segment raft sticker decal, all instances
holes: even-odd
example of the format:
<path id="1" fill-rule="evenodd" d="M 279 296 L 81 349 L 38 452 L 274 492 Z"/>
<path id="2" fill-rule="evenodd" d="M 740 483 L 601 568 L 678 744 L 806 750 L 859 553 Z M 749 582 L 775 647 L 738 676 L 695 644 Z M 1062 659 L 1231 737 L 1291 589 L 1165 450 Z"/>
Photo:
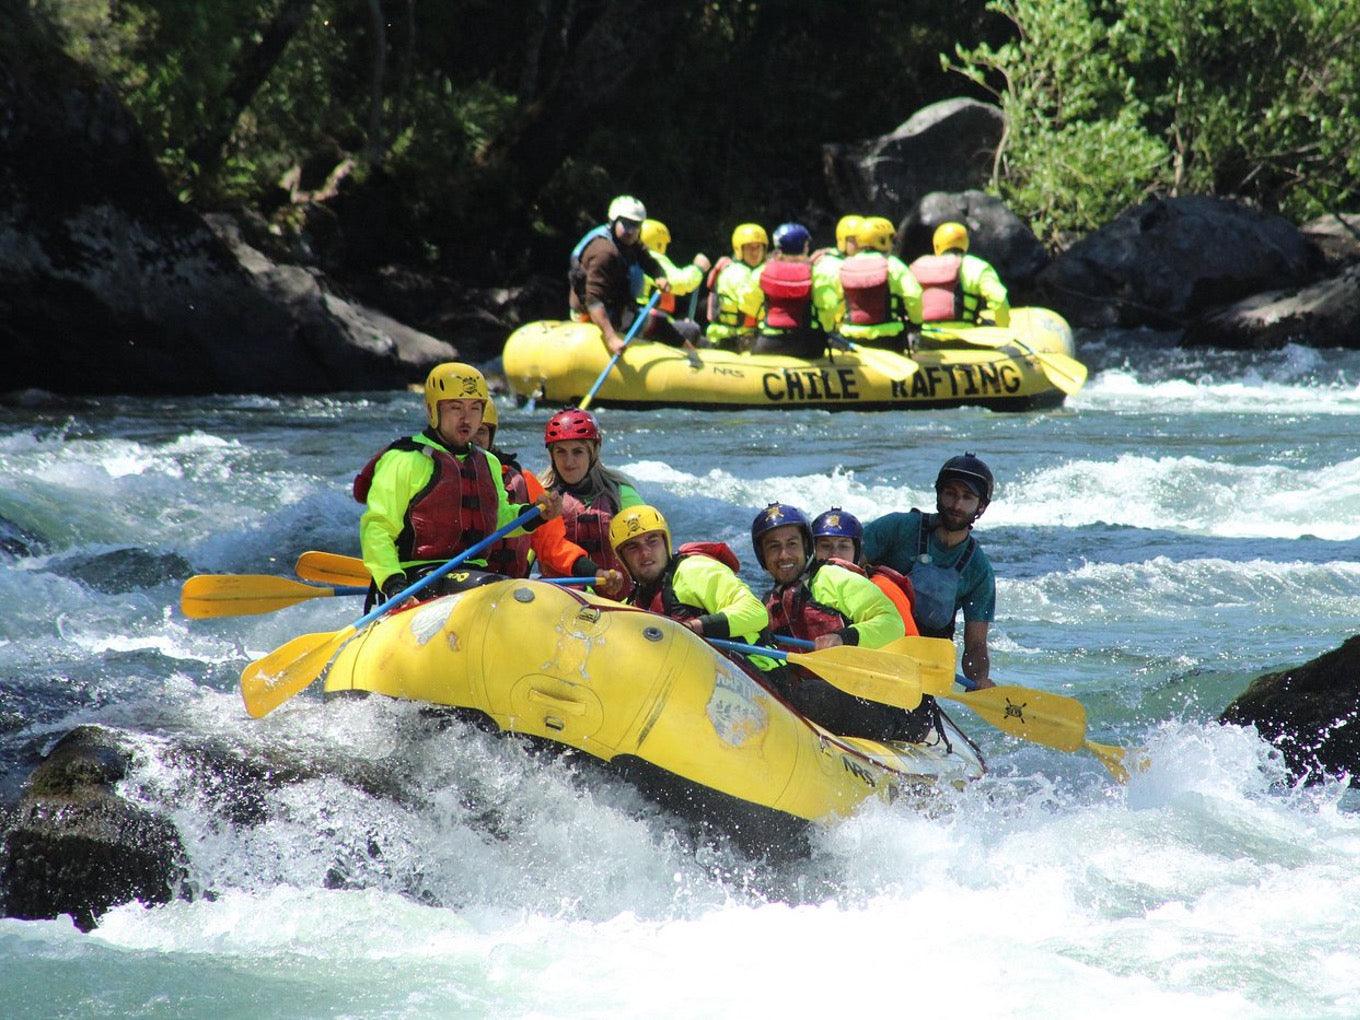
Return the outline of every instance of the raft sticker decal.
<path id="1" fill-rule="evenodd" d="M 709 719 L 720 739 L 733 746 L 740 747 L 766 730 L 768 720 L 766 710 L 754 696 L 756 688 L 749 678 L 723 659 L 715 663 L 715 685 L 706 710 Z"/>
<path id="2" fill-rule="evenodd" d="M 433 600 L 409 612 L 409 628 L 418 645 L 424 646 L 445 628 L 450 619 L 461 595 L 457 594 Z"/>

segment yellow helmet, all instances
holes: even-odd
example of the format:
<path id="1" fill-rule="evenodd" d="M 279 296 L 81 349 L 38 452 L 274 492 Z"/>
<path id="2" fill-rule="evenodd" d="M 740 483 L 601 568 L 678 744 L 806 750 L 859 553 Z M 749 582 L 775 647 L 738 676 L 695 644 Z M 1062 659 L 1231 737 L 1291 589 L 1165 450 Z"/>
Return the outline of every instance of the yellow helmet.
<path id="1" fill-rule="evenodd" d="M 755 223 L 744 223 L 737 226 L 734 230 L 731 239 L 734 258 L 741 258 L 741 248 L 747 244 L 761 244 L 768 247 L 769 242 L 767 233 L 763 227 Z"/>
<path id="2" fill-rule="evenodd" d="M 438 404 L 440 400 L 457 399 L 481 399 L 485 408 L 490 399 L 486 379 L 478 369 L 465 363 L 447 362 L 438 365 L 430 371 L 425 382 L 425 399 L 430 426 L 438 426 Z"/>
<path id="3" fill-rule="evenodd" d="M 863 222 L 863 218 L 856 214 L 848 214 L 841 217 L 836 226 L 835 233 L 837 247 L 843 252 L 845 251 L 846 241 L 855 235 Z"/>
<path id="4" fill-rule="evenodd" d="M 885 217 L 875 216 L 863 218 L 860 229 L 854 235 L 859 245 L 864 248 L 868 248 L 886 253 L 891 251 L 896 235 L 896 229 L 892 222 Z"/>
<path id="5" fill-rule="evenodd" d="M 496 403 L 493 399 L 487 399 L 484 404 L 482 420 L 482 424 L 486 425 L 489 431 L 489 436 L 488 445 L 494 443 L 494 438 L 498 427 L 499 421 L 498 409 Z"/>
<path id="6" fill-rule="evenodd" d="M 969 237 L 966 227 L 961 223 L 951 221 L 940 224 L 935 230 L 933 236 L 933 246 L 935 254 L 939 255 L 952 250 L 967 252 L 969 245 Z"/>
<path id="7" fill-rule="evenodd" d="M 660 530 L 664 536 L 668 556 L 672 549 L 671 533 L 665 517 L 653 506 L 643 504 L 624 509 L 614 516 L 609 527 L 609 538 L 611 546 L 615 551 L 625 542 L 648 532 Z"/>
<path id="8" fill-rule="evenodd" d="M 664 254 L 671 239 L 670 232 L 663 222 L 653 219 L 647 219 L 642 223 L 641 232 L 641 241 L 646 248 Z"/>

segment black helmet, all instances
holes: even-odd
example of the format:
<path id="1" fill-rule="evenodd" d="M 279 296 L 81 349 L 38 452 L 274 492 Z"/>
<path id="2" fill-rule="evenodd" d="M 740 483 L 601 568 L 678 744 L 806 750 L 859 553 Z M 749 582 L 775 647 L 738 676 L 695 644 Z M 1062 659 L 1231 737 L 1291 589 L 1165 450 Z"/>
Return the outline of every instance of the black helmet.
<path id="1" fill-rule="evenodd" d="M 979 514 L 991 501 L 994 491 L 994 477 L 987 465 L 972 452 L 966 452 L 962 455 L 953 457 L 946 461 L 939 471 L 935 484 L 937 495 L 946 481 L 955 480 L 967 485 L 979 498 Z"/>

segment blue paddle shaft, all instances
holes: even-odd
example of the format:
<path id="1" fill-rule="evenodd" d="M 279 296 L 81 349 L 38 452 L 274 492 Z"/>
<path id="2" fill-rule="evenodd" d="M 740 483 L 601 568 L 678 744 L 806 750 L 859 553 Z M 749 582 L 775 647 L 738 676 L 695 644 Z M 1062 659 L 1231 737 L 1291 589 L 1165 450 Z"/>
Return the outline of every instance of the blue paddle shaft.
<path id="1" fill-rule="evenodd" d="M 623 351 L 636 335 L 642 324 L 658 301 L 661 295 L 661 290 L 654 290 L 653 295 L 641 312 L 637 315 L 625 336 L 623 348 L 611 358 L 586 395 L 578 406 L 582 409 L 586 409 L 621 356 Z"/>
<path id="2" fill-rule="evenodd" d="M 380 617 L 449 573 L 464 562 L 487 548 L 540 513 L 542 509 L 536 504 L 512 521 L 401 591 L 353 623 L 356 630 Z"/>
<path id="3" fill-rule="evenodd" d="M 789 654 L 780 650 L 762 646 L 751 645 L 722 639 L 706 638 L 708 642 L 716 647 L 749 655 L 759 655 L 778 660 L 787 660 Z"/>

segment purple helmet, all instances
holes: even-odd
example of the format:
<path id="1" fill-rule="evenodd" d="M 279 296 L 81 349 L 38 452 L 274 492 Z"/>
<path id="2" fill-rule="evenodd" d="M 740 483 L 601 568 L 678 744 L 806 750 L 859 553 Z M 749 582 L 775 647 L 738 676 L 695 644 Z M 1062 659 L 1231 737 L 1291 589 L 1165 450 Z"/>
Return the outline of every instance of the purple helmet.
<path id="1" fill-rule="evenodd" d="M 758 562 L 763 566 L 764 562 L 760 547 L 760 542 L 763 535 L 774 529 L 788 525 L 794 525 L 799 528 L 804 540 L 805 555 L 810 556 L 812 552 L 813 540 L 811 527 L 807 517 L 801 510 L 793 506 L 776 502 L 772 502 L 756 516 L 751 527 L 752 545 Z"/>
<path id="2" fill-rule="evenodd" d="M 811 527 L 811 532 L 814 539 L 827 536 L 850 538 L 854 544 L 856 561 L 862 550 L 863 526 L 856 516 L 837 507 L 833 507 L 813 520 Z"/>
<path id="3" fill-rule="evenodd" d="M 807 228 L 798 222 L 786 222 L 777 227 L 773 234 L 773 244 L 783 254 L 796 255 L 806 254 L 812 238 Z"/>

